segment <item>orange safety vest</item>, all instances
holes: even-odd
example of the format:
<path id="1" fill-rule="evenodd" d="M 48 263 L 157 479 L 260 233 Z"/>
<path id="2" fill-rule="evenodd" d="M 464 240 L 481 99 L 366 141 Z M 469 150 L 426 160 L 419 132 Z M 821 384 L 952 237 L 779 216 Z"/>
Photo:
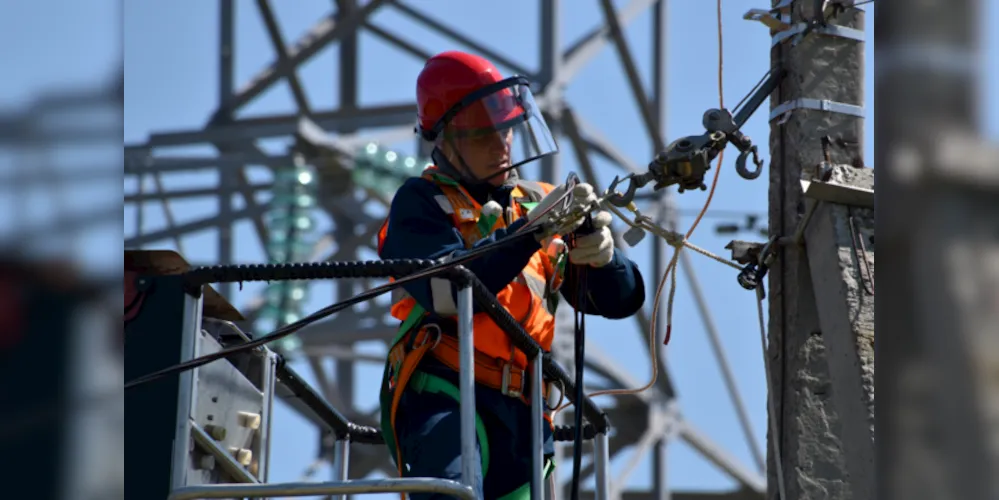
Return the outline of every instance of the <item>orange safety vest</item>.
<path id="1" fill-rule="evenodd" d="M 483 218 L 480 204 L 457 182 L 443 175 L 433 166 L 424 171 L 422 178 L 435 183 L 442 191 L 444 195 L 436 195 L 436 201 L 463 235 L 466 248 L 470 248 L 475 242 L 525 215 L 524 203 L 533 204 L 552 191 L 554 186 L 546 183 L 518 180 L 511 194 L 511 203 L 503 215 L 491 222 Z M 555 268 L 550 255 L 551 249 L 543 248 L 534 254 L 520 275 L 497 294 L 497 300 L 521 325 L 528 334 L 546 351 L 550 350 L 554 333 L 554 311 L 546 296 L 547 283 L 554 278 Z M 526 355 L 514 347 L 505 332 L 484 312 L 473 316 L 476 350 L 487 356 L 507 361 L 517 368 L 524 369 L 527 365 Z M 417 302 L 401 288 L 393 292 L 392 316 L 403 322 L 408 319 Z M 379 253 L 389 230 L 387 219 L 378 233 L 378 247 Z M 445 292 L 450 293 L 450 283 Z"/>

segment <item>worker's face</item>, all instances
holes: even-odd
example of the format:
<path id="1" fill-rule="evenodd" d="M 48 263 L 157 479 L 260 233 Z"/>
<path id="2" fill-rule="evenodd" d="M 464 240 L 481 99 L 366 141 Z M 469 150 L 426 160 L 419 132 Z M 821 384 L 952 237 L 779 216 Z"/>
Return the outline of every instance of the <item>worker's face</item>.
<path id="1" fill-rule="evenodd" d="M 475 179 L 483 180 L 488 178 L 491 185 L 500 186 L 510 175 L 508 170 L 498 175 L 494 175 L 510 166 L 511 159 L 510 154 L 513 138 L 513 132 L 510 128 L 500 131 L 489 131 L 485 132 L 453 137 L 448 140 L 450 147 L 449 159 L 456 168 L 469 170 L 468 174 Z"/>

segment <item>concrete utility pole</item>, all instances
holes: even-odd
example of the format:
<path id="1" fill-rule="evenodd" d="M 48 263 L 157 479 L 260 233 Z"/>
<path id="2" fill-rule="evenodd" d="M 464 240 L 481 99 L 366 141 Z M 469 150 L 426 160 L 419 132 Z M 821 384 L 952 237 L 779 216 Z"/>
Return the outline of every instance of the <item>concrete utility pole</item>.
<path id="1" fill-rule="evenodd" d="M 891 289 L 878 304 L 882 333 L 878 347 L 883 401 L 878 419 L 882 450 L 878 467 L 884 485 L 878 498 L 922 500 L 980 499 L 999 498 L 999 442 L 996 438 L 999 427 L 999 240 L 999 151 L 986 147 L 979 136 L 980 80 L 984 61 L 979 59 L 980 31 L 988 22 L 983 14 L 985 1 L 953 0 L 946 2 L 885 3 L 877 34 L 879 70 L 876 91 L 882 107 L 891 111 L 878 120 L 878 138 L 885 146 L 877 150 L 882 179 L 878 197 L 883 232 L 879 234 L 889 259 Z"/>
<path id="2" fill-rule="evenodd" d="M 771 97 L 769 223 L 775 251 L 768 275 L 770 392 L 779 436 L 769 432 L 768 498 L 777 498 L 784 488 L 785 500 L 814 499 L 874 500 L 873 367 L 873 268 L 873 170 L 863 168 L 861 141 L 863 137 L 864 11 L 819 0 L 773 1 L 773 14 L 765 21 L 773 36 L 772 66 L 784 68 L 788 73 Z M 776 467 L 774 442 L 779 445 L 781 468 Z"/>

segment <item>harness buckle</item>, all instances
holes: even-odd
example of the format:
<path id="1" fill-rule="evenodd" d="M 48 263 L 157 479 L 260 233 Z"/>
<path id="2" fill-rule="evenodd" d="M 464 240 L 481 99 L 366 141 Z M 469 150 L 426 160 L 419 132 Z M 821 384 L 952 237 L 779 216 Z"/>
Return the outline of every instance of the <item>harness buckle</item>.
<path id="1" fill-rule="evenodd" d="M 508 363 L 503 366 L 502 372 L 501 389 L 500 388 L 502 394 L 509 397 L 518 398 L 522 397 L 525 384 L 525 375 L 522 370 L 521 373 L 519 388 L 511 388 L 512 384 L 512 364 Z"/>
<path id="2" fill-rule="evenodd" d="M 430 323 L 425 325 L 421 330 L 425 333 L 419 344 L 414 346 L 414 350 L 424 346 L 432 336 L 434 340 L 429 350 L 435 349 L 440 342 L 442 334 L 440 326 L 435 323 Z M 433 329 L 433 333 L 429 332 Z"/>

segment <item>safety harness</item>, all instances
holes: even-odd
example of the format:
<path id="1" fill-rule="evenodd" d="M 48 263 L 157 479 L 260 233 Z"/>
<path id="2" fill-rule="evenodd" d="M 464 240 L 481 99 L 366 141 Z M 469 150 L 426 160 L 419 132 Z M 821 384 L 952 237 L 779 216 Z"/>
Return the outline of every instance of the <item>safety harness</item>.
<path id="1" fill-rule="evenodd" d="M 447 379 L 416 369 L 428 353 L 444 365 L 456 371 L 460 368 L 458 342 L 457 338 L 442 331 L 441 324 L 424 322 L 428 312 L 416 302 L 403 321 L 390 346 L 380 394 L 382 433 L 402 477 L 403 463 L 395 424 L 402 396 L 407 387 L 417 393 L 444 394 L 460 402 L 459 388 Z M 425 171 L 423 178 L 435 183 L 443 193 L 435 198 L 459 229 L 473 222 L 479 231 L 461 230 L 467 247 L 519 217 L 535 206 L 550 189 L 539 183 L 516 180 L 506 217 L 482 214 L 481 208 L 458 182 L 430 168 Z M 530 404 L 524 390 L 528 376 L 523 369 L 513 365 L 512 361 L 492 357 L 475 350 L 475 375 L 476 383 L 499 391 L 503 394 Z M 541 291 L 548 310 L 554 311 L 566 259 L 563 253 L 549 256 L 552 260 L 552 271 Z M 481 418 L 476 414 L 476 431 L 481 450 L 483 478 L 489 472 L 489 447 L 486 430 Z M 503 498 L 521 497 L 529 494 L 529 484 L 526 490 L 521 488 Z M 549 384 L 543 384 L 543 400 L 547 400 Z M 555 467 L 550 460 L 545 467 L 545 476 Z M 552 425 L 551 418 L 546 412 L 545 419 Z"/>

